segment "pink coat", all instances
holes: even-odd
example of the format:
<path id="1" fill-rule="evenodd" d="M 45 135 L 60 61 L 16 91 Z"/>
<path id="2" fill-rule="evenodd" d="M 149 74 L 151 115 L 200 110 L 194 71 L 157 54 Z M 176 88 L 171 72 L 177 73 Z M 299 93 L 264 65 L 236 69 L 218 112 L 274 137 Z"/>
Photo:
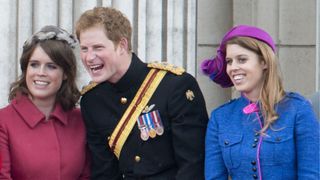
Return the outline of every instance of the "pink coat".
<path id="1" fill-rule="evenodd" d="M 25 95 L 15 99 L 6 107 L 0 110 L 0 150 L 2 158 L 2 168 L 0 174 L 0 179 L 29 180 L 66 180 L 89 179 L 89 170 L 86 149 L 85 127 L 79 109 L 75 109 L 67 112 L 63 111 L 60 105 L 57 105 L 51 114 L 49 120 L 45 122 L 45 117 Z"/>

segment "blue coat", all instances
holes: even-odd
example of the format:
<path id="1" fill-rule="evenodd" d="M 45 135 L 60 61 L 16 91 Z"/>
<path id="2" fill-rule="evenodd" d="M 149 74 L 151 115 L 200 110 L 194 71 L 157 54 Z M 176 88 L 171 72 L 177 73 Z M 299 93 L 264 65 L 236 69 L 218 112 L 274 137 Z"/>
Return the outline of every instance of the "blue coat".
<path id="1" fill-rule="evenodd" d="M 320 117 L 320 107 L 319 103 L 320 99 L 320 91 L 317 91 L 317 92 L 313 94 L 310 98 L 310 100 L 316 115 L 319 121 Z"/>
<path id="2" fill-rule="evenodd" d="M 303 179 L 313 180 L 320 179 L 319 156 L 319 123 L 316 118 L 309 101 L 296 93 L 287 93 L 284 99 L 276 105 L 277 112 L 280 118 L 266 131 L 266 135 L 262 137 L 262 142 L 260 148 L 259 155 L 257 155 L 257 143 L 260 136 L 257 132 L 261 129 L 259 123 L 258 117 L 256 113 L 245 114 L 242 110 L 250 103 L 244 96 L 223 105 L 213 111 L 207 127 L 205 161 L 205 176 L 207 180 L 227 179 L 229 174 L 233 180 L 242 179 L 259 179 L 259 167 L 256 165 L 260 164 L 262 177 L 263 180 L 280 180 L 284 179 L 288 180 Z"/>

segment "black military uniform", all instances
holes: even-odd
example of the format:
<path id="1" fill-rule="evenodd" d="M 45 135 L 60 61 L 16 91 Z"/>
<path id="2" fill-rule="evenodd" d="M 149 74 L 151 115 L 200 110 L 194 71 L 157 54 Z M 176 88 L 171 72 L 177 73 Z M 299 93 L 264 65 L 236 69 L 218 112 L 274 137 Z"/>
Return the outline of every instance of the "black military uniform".
<path id="1" fill-rule="evenodd" d="M 163 79 L 148 103 L 149 111 L 158 111 L 160 115 L 164 130 L 163 134 L 147 140 L 142 140 L 140 136 L 140 131 L 136 123 L 124 145 L 118 160 L 108 146 L 108 139 L 111 135 L 118 122 L 134 97 L 137 91 L 148 73 L 150 69 L 133 53 L 132 61 L 128 70 L 124 76 L 115 84 L 107 82 L 101 83 L 84 94 L 81 100 L 81 108 L 87 129 L 87 139 L 92 158 L 92 166 L 91 171 L 93 180 L 111 180 L 115 179 L 140 180 L 169 180 L 173 179 L 182 180 L 199 180 L 204 179 L 204 144 L 206 127 L 208 119 L 207 113 L 203 96 L 196 81 L 190 74 L 186 73 L 179 75 L 168 72 Z"/>

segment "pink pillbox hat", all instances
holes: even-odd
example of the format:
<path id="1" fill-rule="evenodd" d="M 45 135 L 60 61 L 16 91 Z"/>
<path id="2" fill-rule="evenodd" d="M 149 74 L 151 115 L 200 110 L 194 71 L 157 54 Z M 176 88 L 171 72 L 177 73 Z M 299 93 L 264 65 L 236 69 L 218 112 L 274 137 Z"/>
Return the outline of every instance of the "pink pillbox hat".
<path id="1" fill-rule="evenodd" d="M 274 43 L 271 37 L 268 33 L 261 29 L 253 26 L 243 25 L 238 25 L 229 30 L 224 36 L 217 50 L 217 52 L 216 57 L 212 59 L 208 59 L 204 60 L 201 64 L 201 69 L 204 74 L 209 76 L 215 83 L 219 84 L 224 88 L 233 86 L 233 84 L 226 72 L 226 60 L 225 62 L 226 50 L 225 45 L 227 41 L 235 37 L 240 37 L 238 36 L 246 37 L 250 37 L 264 42 L 270 46 L 275 53 L 276 48 Z"/>

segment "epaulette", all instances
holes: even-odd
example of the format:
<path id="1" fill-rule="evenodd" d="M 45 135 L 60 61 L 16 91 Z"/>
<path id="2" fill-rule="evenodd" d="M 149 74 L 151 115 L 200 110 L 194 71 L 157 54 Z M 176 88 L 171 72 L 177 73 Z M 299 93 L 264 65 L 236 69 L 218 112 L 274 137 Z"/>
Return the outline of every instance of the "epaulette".
<path id="1" fill-rule="evenodd" d="M 178 75 L 182 75 L 185 71 L 185 69 L 181 67 L 176 66 L 172 64 L 170 64 L 166 62 L 150 62 L 152 63 L 148 63 L 148 67 L 151 68 L 159 69 L 168 71 L 174 74 Z"/>
<path id="2" fill-rule="evenodd" d="M 216 109 L 216 110 L 220 109 L 224 109 L 222 108 L 227 107 L 235 101 L 238 99 L 236 98 L 232 99 L 231 99 L 221 105 L 219 105 Z"/>
<path id="3" fill-rule="evenodd" d="M 81 92 L 80 90 L 81 95 L 83 95 L 92 89 L 96 86 L 98 85 L 98 83 L 91 81 L 90 81 L 88 85 L 83 86 Z"/>

